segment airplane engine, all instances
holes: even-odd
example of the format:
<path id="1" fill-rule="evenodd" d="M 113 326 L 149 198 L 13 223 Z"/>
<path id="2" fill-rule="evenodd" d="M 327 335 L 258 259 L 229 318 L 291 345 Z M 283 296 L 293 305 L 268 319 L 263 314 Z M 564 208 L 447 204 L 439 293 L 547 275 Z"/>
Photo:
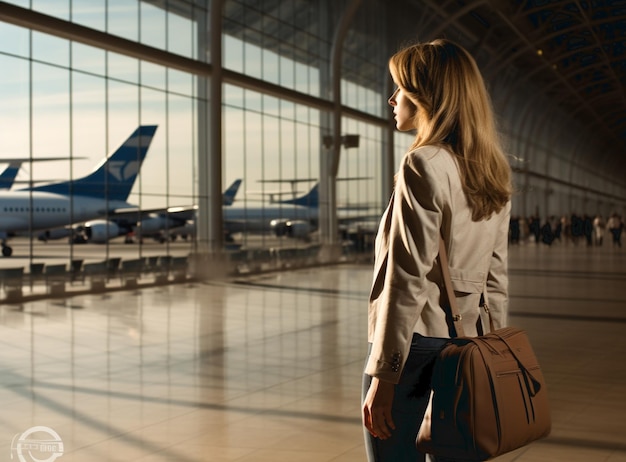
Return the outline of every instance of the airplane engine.
<path id="1" fill-rule="evenodd" d="M 165 229 L 175 227 L 176 223 L 172 220 L 160 215 L 149 215 L 149 216 L 142 218 L 139 224 L 140 233 L 146 235 L 155 234 L 161 232 Z"/>
<path id="2" fill-rule="evenodd" d="M 270 226 L 272 230 L 272 231 L 276 236 L 281 237 L 287 235 L 287 223 L 291 222 L 288 220 L 285 220 L 275 219 L 270 222 Z"/>
<path id="3" fill-rule="evenodd" d="M 303 221 L 288 221 L 287 224 L 287 237 L 305 239 L 309 238 L 310 233 L 314 231 L 313 226 L 309 222 Z"/>
<path id="4" fill-rule="evenodd" d="M 292 238 L 308 238 L 309 234 L 314 231 L 313 226 L 308 222 L 300 220 L 272 220 L 271 225 L 272 229 L 276 236 L 280 237 L 284 236 Z"/>
<path id="5" fill-rule="evenodd" d="M 119 236 L 123 234 L 123 232 L 119 226 L 114 222 L 103 220 L 96 220 L 85 223 L 84 232 L 88 242 L 93 243 L 104 243 L 111 239 Z"/>

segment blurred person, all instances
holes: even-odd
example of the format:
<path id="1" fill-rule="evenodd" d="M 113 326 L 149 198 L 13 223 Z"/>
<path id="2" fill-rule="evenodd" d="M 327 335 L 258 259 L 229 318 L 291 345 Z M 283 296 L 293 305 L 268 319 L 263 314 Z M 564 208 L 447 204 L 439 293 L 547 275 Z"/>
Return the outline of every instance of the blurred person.
<path id="1" fill-rule="evenodd" d="M 534 236 L 535 243 L 539 243 L 540 242 L 541 232 L 541 226 L 539 217 L 536 215 L 534 215 L 529 218 L 528 225 L 530 233 Z"/>
<path id="2" fill-rule="evenodd" d="M 563 215 L 560 219 L 562 234 L 566 243 L 571 240 L 572 240 L 571 229 L 571 223 L 567 216 Z"/>
<path id="3" fill-rule="evenodd" d="M 593 222 L 590 216 L 586 214 L 583 217 L 583 233 L 585 237 L 587 244 L 587 246 L 592 246 L 593 242 Z"/>
<path id="4" fill-rule="evenodd" d="M 603 242 L 603 239 L 605 231 L 605 224 L 603 220 L 601 215 L 595 215 L 593 222 L 593 226 L 594 244 L 597 246 L 602 246 Z"/>
<path id="5" fill-rule="evenodd" d="M 613 213 L 609 220 L 608 219 L 607 227 L 612 235 L 613 246 L 621 247 L 621 236 L 624 226 L 620 216 L 617 213 Z"/>
<path id="6" fill-rule="evenodd" d="M 520 220 L 519 216 L 513 216 L 510 220 L 510 227 L 509 231 L 510 235 L 510 244 L 519 244 L 521 231 L 520 230 Z"/>
<path id="7" fill-rule="evenodd" d="M 583 219 L 578 216 L 577 214 L 573 213 L 570 218 L 571 228 L 571 232 L 572 240 L 576 246 L 578 243 L 578 239 L 584 235 L 583 224 Z"/>
<path id="8" fill-rule="evenodd" d="M 541 226 L 540 230 L 541 236 L 541 240 L 545 245 L 551 246 L 555 238 L 554 231 L 550 219 L 546 219 L 545 223 Z"/>
<path id="9" fill-rule="evenodd" d="M 417 131 L 415 140 L 403 158 L 396 174 L 393 193 L 388 206 L 381 219 L 376 240 L 375 260 L 368 315 L 368 353 L 364 372 L 362 413 L 368 462 L 413 462 L 425 460 L 425 456 L 417 451 L 415 441 L 429 398 L 432 366 L 437 353 L 455 331 L 447 324 L 441 289 L 442 276 L 438 261 L 439 239 L 443 236 L 466 335 L 478 336 L 479 304 L 484 289 L 496 329 L 506 324 L 508 304 L 507 250 L 510 215 L 511 171 L 498 140 L 491 103 L 482 77 L 474 60 L 466 50 L 447 40 L 437 40 L 405 48 L 392 56 L 389 62 L 390 73 L 397 88 L 387 102 L 392 106 L 397 130 Z"/>

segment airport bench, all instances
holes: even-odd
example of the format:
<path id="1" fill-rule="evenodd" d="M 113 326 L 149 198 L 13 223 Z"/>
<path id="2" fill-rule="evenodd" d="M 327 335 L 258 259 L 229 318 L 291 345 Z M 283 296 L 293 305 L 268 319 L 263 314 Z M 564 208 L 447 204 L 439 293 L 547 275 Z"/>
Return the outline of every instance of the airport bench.
<path id="1" fill-rule="evenodd" d="M 23 293 L 23 289 L 24 267 L 18 267 L 14 268 L 6 268 L 0 269 L 0 284 L 4 290 L 5 296 L 5 301 L 16 301 L 22 298 Z"/>
<path id="2" fill-rule="evenodd" d="M 31 263 L 29 267 L 29 271 L 28 276 L 31 291 L 33 290 L 34 282 L 41 281 L 45 280 L 44 270 L 45 264 L 43 263 Z"/>
<path id="3" fill-rule="evenodd" d="M 120 267 L 122 258 L 118 257 L 112 257 L 105 260 L 106 270 L 107 281 L 111 279 L 115 278 L 119 276 Z"/>
<path id="4" fill-rule="evenodd" d="M 173 277 L 173 280 L 177 282 L 181 282 L 186 280 L 188 274 L 189 260 L 187 256 L 180 257 L 173 257 L 170 262 L 170 271 Z"/>
<path id="5" fill-rule="evenodd" d="M 124 287 L 136 287 L 138 281 L 141 277 L 145 269 L 146 262 L 144 258 L 136 258 L 138 259 L 121 260 L 121 266 L 119 272 L 121 282 Z"/>
<path id="6" fill-rule="evenodd" d="M 164 256 L 159 256 L 156 263 L 152 269 L 155 279 L 155 283 L 160 284 L 164 284 L 168 282 L 169 278 L 170 265 L 172 260 L 172 256 L 166 255 Z"/>
<path id="7" fill-rule="evenodd" d="M 150 257 L 145 257 L 144 266 L 144 270 L 142 270 L 146 273 L 150 273 L 156 270 L 157 268 L 158 263 L 159 259 L 159 256 L 148 256 Z"/>
<path id="8" fill-rule="evenodd" d="M 80 279 L 82 280 L 83 274 L 82 275 L 83 260 L 81 259 L 72 259 L 70 265 L 70 279 L 72 282 L 76 281 Z"/>
<path id="9" fill-rule="evenodd" d="M 82 273 L 88 281 L 90 285 L 91 290 L 95 292 L 103 291 L 106 286 L 106 281 L 108 278 L 108 266 L 107 261 L 102 261 L 100 262 L 91 262 L 83 264 L 83 269 Z"/>
<path id="10" fill-rule="evenodd" d="M 46 265 L 43 272 L 48 290 L 49 294 L 58 295 L 65 293 L 65 285 L 69 277 L 66 266 L 66 264 L 54 264 L 50 265 Z"/>

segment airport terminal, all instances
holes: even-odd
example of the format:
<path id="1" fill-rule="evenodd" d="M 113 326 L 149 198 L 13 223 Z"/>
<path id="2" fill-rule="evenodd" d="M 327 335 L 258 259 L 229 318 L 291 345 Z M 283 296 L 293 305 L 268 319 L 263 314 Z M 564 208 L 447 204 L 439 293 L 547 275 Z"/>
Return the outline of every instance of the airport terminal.
<path id="1" fill-rule="evenodd" d="M 487 85 L 514 184 L 508 240 L 509 324 L 526 329 L 547 382 L 552 421 L 551 435 L 494 459 L 505 462 L 626 462 L 625 284 L 626 252 L 620 243 L 626 209 L 626 10 L 623 1 L 522 0 L 17 0 L 0 2 L 0 342 L 0 461 L 174 461 L 247 462 L 366 461 L 361 418 L 361 384 L 367 349 L 368 306 L 378 225 L 394 188 L 394 176 L 416 133 L 398 131 L 388 101 L 395 89 L 388 67 L 389 57 L 406 45 L 445 37 L 465 47 L 475 59 Z"/>

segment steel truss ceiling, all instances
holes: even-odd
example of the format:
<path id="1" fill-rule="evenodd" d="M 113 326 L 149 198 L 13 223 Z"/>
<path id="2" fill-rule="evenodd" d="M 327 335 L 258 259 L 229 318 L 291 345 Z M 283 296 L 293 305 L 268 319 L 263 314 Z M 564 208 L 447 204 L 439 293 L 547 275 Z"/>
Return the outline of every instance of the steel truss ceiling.
<path id="1" fill-rule="evenodd" d="M 546 97 L 597 135 L 599 144 L 605 148 L 601 161 L 623 181 L 626 168 L 626 69 L 626 0 L 485 0 L 463 1 L 407 0 L 416 8 L 427 6 L 434 13 L 422 24 L 431 37 L 443 35 L 454 39 L 454 30 L 475 45 L 474 53 L 485 58 L 481 64 L 489 79 L 514 67 L 519 75 L 513 85 L 517 86 L 529 82 L 542 91 Z"/>

